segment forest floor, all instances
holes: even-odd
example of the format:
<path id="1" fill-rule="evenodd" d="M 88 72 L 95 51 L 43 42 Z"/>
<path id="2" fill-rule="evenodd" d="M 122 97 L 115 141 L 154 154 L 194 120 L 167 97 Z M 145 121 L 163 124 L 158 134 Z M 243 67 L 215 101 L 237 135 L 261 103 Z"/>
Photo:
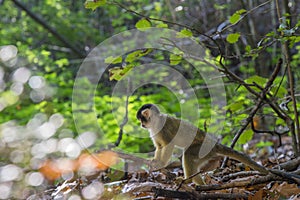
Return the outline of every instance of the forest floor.
<path id="1" fill-rule="evenodd" d="M 174 163 L 165 169 L 154 171 L 140 170 L 130 173 L 111 169 L 105 170 L 101 170 L 89 175 L 75 175 L 72 179 L 60 180 L 50 183 L 48 189 L 40 193 L 31 196 L 27 199 L 67 199 L 71 200 L 88 199 L 134 199 L 138 200 L 151 199 L 246 199 L 251 200 L 270 199 L 274 200 L 279 199 L 288 199 L 293 200 L 300 199 L 300 158 L 294 158 L 290 137 L 283 137 L 281 146 L 276 149 L 276 156 L 273 147 L 266 147 L 262 148 L 258 151 L 254 146 L 258 141 L 254 140 L 250 142 L 246 152 L 257 161 L 259 160 L 261 164 L 268 168 L 284 170 L 287 173 L 281 174 L 277 174 L 271 173 L 264 176 L 235 161 L 231 160 L 227 161 L 227 166 L 223 169 L 220 168 L 223 158 L 217 159 L 210 163 L 210 168 L 218 169 L 201 173 L 207 185 L 197 186 L 192 183 L 188 183 L 177 177 L 183 177 L 183 172 L 179 161 Z M 119 154 L 121 158 L 131 159 L 130 155 Z M 135 160 L 134 156 L 131 160 Z"/>

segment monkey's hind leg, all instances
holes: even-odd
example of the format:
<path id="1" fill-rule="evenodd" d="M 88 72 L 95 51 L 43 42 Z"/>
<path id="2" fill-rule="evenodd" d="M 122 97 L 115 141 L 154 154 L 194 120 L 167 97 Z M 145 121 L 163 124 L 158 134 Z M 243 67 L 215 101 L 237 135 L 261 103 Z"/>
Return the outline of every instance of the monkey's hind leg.
<path id="1" fill-rule="evenodd" d="M 183 167 L 184 171 L 185 179 L 189 178 L 193 175 L 197 173 L 199 173 L 200 174 L 198 174 L 191 179 L 193 183 L 194 183 L 197 185 L 205 185 L 205 183 L 202 177 L 202 176 L 199 172 L 200 170 L 200 166 L 206 162 L 206 159 L 199 159 L 199 157 L 192 154 L 191 153 L 188 149 L 184 154 L 183 157 Z"/>

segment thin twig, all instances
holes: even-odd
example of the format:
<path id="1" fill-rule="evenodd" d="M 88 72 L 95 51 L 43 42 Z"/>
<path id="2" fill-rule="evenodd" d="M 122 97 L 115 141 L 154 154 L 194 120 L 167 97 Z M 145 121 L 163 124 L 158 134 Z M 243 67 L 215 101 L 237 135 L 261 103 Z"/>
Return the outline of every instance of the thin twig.
<path id="1" fill-rule="evenodd" d="M 212 41 L 217 47 L 221 55 L 221 48 L 213 38 L 213 37 L 210 36 L 200 31 L 194 27 L 183 24 L 181 24 L 177 22 L 170 21 L 158 18 L 150 17 L 135 11 L 128 8 L 122 4 L 118 2 L 114 1 L 113 1 L 109 3 L 116 5 L 125 10 L 128 12 L 133 13 L 133 14 L 138 16 L 149 20 L 162 22 L 167 24 L 174 25 L 184 28 L 188 29 L 195 32 L 196 33 L 205 37 Z"/>
<path id="2" fill-rule="evenodd" d="M 243 15 L 242 15 L 238 21 L 236 23 L 228 25 L 228 26 L 223 29 L 222 30 L 222 31 L 217 32 L 215 35 L 219 34 L 225 31 L 233 26 L 237 24 L 241 21 L 247 16 L 254 11 L 259 8 L 265 6 L 265 5 L 270 3 L 272 1 L 270 0 L 268 1 L 263 3 L 253 8 L 248 11 Z"/>
<path id="3" fill-rule="evenodd" d="M 182 180 L 176 189 L 177 190 L 178 190 L 182 187 L 183 183 L 184 183 L 189 180 L 202 173 L 201 169 L 200 171 L 197 172 L 186 178 Z"/>
<path id="4" fill-rule="evenodd" d="M 257 130 L 254 125 L 253 120 L 251 123 L 251 128 L 254 133 L 267 133 L 273 135 L 277 135 L 279 139 L 279 145 L 277 146 L 282 146 L 282 140 L 281 136 L 288 133 L 290 131 L 289 129 L 283 132 L 279 132 L 274 129 L 273 131 L 271 130 Z"/>
<path id="5" fill-rule="evenodd" d="M 280 70 L 282 63 L 282 59 L 279 59 L 279 60 L 274 70 L 265 86 L 264 91 L 263 89 L 259 96 L 259 99 L 255 106 L 250 112 L 248 116 L 245 121 L 246 121 L 245 123 L 238 131 L 235 135 L 232 142 L 230 146 L 233 148 L 241 135 L 253 119 L 253 118 L 257 112 L 261 107 L 261 106 L 266 98 L 266 96 L 276 77 Z M 228 157 L 226 157 L 223 162 L 221 167 L 225 167 L 226 163 L 227 163 Z"/>
<path id="6" fill-rule="evenodd" d="M 119 135 L 117 141 L 115 142 L 115 146 L 119 146 L 120 143 L 122 139 L 123 133 L 123 129 L 126 124 L 127 124 L 128 120 L 128 106 L 129 102 L 130 90 L 130 80 L 128 77 L 128 83 L 126 95 L 128 96 L 126 96 L 125 109 L 125 113 L 122 123 L 120 125 Z"/>

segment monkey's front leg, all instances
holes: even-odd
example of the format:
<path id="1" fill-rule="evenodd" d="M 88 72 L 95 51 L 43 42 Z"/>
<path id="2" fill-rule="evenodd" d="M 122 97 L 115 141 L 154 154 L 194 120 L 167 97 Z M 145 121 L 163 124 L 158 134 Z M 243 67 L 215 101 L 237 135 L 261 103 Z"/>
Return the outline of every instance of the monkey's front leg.
<path id="1" fill-rule="evenodd" d="M 157 169 L 167 166 L 168 163 L 171 157 L 174 147 L 174 145 L 169 144 L 165 146 L 157 146 L 155 153 L 155 156 L 153 160 L 153 165 L 151 165 Z"/>
<path id="2" fill-rule="evenodd" d="M 161 160 L 162 148 L 164 148 L 160 145 L 154 145 L 156 146 L 154 158 L 153 157 L 152 161 L 160 161 Z"/>

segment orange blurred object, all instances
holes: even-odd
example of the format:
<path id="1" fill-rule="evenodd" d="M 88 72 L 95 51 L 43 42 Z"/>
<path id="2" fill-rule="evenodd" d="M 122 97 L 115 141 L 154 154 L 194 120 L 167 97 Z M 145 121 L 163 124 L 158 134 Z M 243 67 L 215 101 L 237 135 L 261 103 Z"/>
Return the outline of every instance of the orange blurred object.
<path id="1" fill-rule="evenodd" d="M 109 151 L 104 151 L 96 154 L 92 154 L 84 153 L 79 156 L 77 160 L 77 170 L 84 168 L 93 168 L 99 170 L 106 170 L 110 167 L 118 162 L 118 156 L 116 153 Z"/>
<path id="2" fill-rule="evenodd" d="M 255 129 L 255 130 L 259 130 L 261 127 L 261 118 L 258 116 L 254 116 L 253 119 L 253 125 Z"/>
<path id="3" fill-rule="evenodd" d="M 118 162 L 119 158 L 117 154 L 117 153 L 110 151 L 103 151 L 103 152 L 96 154 L 96 157 L 98 162 L 97 169 L 101 170 L 105 170 L 114 165 Z"/>
<path id="4" fill-rule="evenodd" d="M 53 161 L 47 160 L 47 162 L 46 160 L 40 168 L 39 167 L 39 172 L 43 174 L 46 179 L 52 181 L 58 179 L 61 175 L 61 173 L 57 167 L 54 163 Z"/>
<path id="5" fill-rule="evenodd" d="M 83 153 L 75 160 L 74 160 L 67 158 L 62 158 L 55 160 L 46 160 L 43 164 L 39 169 L 39 171 L 43 174 L 45 178 L 52 181 L 57 179 L 61 177 L 61 175 L 71 172 L 84 171 L 92 172 L 102 170 L 102 171 L 106 170 L 110 167 L 118 162 L 119 158 L 117 154 L 111 151 L 105 151 L 95 154 Z"/>

